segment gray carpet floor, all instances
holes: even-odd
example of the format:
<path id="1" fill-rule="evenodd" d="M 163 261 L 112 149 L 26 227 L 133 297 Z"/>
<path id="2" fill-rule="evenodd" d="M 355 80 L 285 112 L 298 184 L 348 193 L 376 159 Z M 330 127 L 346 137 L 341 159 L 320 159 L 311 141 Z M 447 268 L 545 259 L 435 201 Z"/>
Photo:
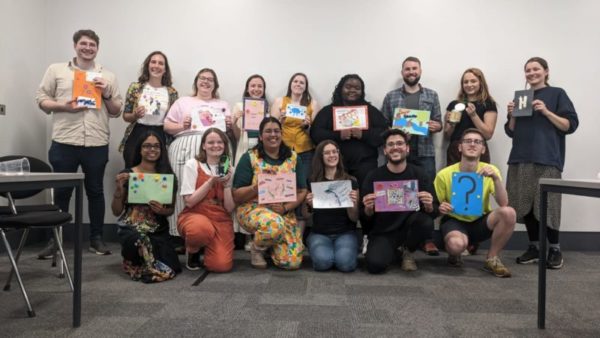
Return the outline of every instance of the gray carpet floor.
<path id="1" fill-rule="evenodd" d="M 600 252 L 565 252 L 565 268 L 548 272 L 546 331 L 537 330 L 537 265 L 515 265 L 516 251 L 504 252 L 503 259 L 514 275 L 509 279 L 496 278 L 482 270 L 485 252 L 466 257 L 463 269 L 446 266 L 446 254 L 433 258 L 417 252 L 418 272 L 406 273 L 396 265 L 383 275 L 369 275 L 362 267 L 354 273 L 346 274 L 334 271 L 323 273 L 313 271 L 308 260 L 300 271 L 282 271 L 270 266 L 265 272 L 250 268 L 248 253 L 237 250 L 234 271 L 224 274 L 209 273 L 199 285 L 193 285 L 203 272 L 185 271 L 171 281 L 155 284 L 144 284 L 132 281 L 121 270 L 118 244 L 111 242 L 112 256 L 98 256 L 84 251 L 82 326 L 76 329 L 71 328 L 72 298 L 66 280 L 56 278 L 56 268 L 51 268 L 49 262 L 35 259 L 36 248 L 30 248 L 24 254 L 20 264 L 24 281 L 37 316 L 31 319 L 26 316 L 25 305 L 15 280 L 10 291 L 0 291 L 0 337 L 122 337 L 126 336 L 155 337 L 195 336 L 200 337 L 527 337 L 600 337 L 600 269 L 598 265 Z M 9 272 L 9 262 L 4 253 L 0 260 L 0 279 L 3 284 Z"/>

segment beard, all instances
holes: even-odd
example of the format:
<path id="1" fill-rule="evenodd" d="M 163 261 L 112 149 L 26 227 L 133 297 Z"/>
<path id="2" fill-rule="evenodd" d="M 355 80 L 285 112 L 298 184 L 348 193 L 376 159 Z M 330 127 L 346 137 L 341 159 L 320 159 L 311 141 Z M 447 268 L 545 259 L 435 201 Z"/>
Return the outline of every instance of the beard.
<path id="1" fill-rule="evenodd" d="M 388 155 L 387 157 L 387 161 L 392 164 L 395 165 L 401 164 L 402 163 L 406 161 L 406 156 L 403 156 L 398 159 L 392 159 L 391 156 Z"/>
<path id="2" fill-rule="evenodd" d="M 403 77 L 404 82 L 409 86 L 414 86 L 419 83 L 420 79 L 420 76 L 417 76 L 414 80 L 410 81 L 407 77 Z"/>

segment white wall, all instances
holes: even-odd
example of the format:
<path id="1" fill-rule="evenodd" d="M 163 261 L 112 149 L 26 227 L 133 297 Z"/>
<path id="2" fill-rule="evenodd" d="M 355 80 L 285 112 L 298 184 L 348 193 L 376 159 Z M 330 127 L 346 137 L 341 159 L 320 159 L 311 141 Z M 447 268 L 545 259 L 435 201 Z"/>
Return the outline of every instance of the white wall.
<path id="1" fill-rule="evenodd" d="M 266 76 L 269 98 L 284 94 L 289 76 L 298 70 L 308 74 L 312 93 L 321 104 L 328 104 L 336 82 L 346 73 L 359 73 L 365 81 L 367 97 L 379 107 L 385 93 L 399 85 L 401 62 L 408 55 L 419 56 L 423 63 L 422 84 L 438 91 L 443 109 L 457 93 L 461 73 L 470 66 L 480 67 L 486 75 L 492 94 L 499 103 L 499 122 L 490 145 L 493 161 L 505 172 L 511 140 L 502 131 L 506 117 L 505 106 L 516 90 L 524 87 L 523 63 L 531 56 L 543 56 L 550 63 L 550 82 L 567 90 L 579 114 L 581 125 L 576 133 L 568 137 L 566 166 L 563 176 L 567 178 L 595 178 L 600 168 L 595 131 L 600 122 L 594 93 L 600 88 L 600 47 L 595 42 L 600 32 L 596 18 L 600 4 L 592 0 L 571 1 L 549 0 L 463 1 L 347 0 L 212 0 L 196 1 L 176 0 L 168 2 L 155 0 L 103 1 L 42 0 L 35 2 L 10 2 L 9 8 L 15 7 L 8 26 L 3 26 L 2 43 L 6 39 L 12 48 L 23 48 L 23 55 L 13 55 L 7 75 L 2 69 L 0 100 L 10 95 L 14 103 L 31 110 L 33 92 L 48 64 L 66 60 L 74 55 L 71 39 L 73 32 L 81 28 L 93 28 L 101 37 L 98 61 L 117 74 L 123 96 L 128 84 L 136 79 L 142 61 L 150 51 L 160 49 L 169 56 L 176 87 L 182 95 L 190 94 L 194 74 L 203 66 L 217 70 L 221 84 L 220 96 L 231 103 L 239 101 L 246 77 L 254 72 Z M 600 209 L 600 200 L 566 196 L 563 200 L 563 229 L 567 231 L 598 231 L 594 210 Z M 116 150 L 126 124 L 119 119 L 112 121 L 111 158 L 105 180 L 107 196 L 113 191 L 113 175 L 122 167 L 121 155 Z M 40 112 L 32 112 L 27 124 L 34 124 L 33 136 L 39 139 L 48 120 Z M 11 130 L 16 139 L 26 141 L 13 130 L 26 122 L 1 118 L 0 132 Z M 13 32 L 15 26 L 26 30 L 15 37 L 6 37 L 4 32 Z M 27 63 L 26 77 L 13 65 L 22 61 Z M 441 137 L 436 137 L 439 148 L 438 164 L 444 161 Z M 22 88 L 4 87 L 7 79 L 21 83 Z M 16 143 L 2 146 L 3 151 L 15 152 Z M 32 23 L 30 10 L 44 25 Z M 34 152 L 46 153 L 40 145 Z M 107 223 L 113 219 L 107 208 Z"/>

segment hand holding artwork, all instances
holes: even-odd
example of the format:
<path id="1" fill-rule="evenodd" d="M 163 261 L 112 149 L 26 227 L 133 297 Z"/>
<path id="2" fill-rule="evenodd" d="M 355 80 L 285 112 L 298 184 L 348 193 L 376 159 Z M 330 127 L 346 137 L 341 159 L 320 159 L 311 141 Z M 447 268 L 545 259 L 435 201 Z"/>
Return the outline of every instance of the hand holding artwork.
<path id="1" fill-rule="evenodd" d="M 146 108 L 143 106 L 137 106 L 134 110 L 133 112 L 137 120 L 138 119 L 144 117 L 146 112 Z"/>
<path id="2" fill-rule="evenodd" d="M 116 193 L 123 193 L 126 188 L 126 183 L 128 182 L 129 178 L 129 173 L 118 173 L 116 177 Z"/>
<path id="3" fill-rule="evenodd" d="M 306 197 L 306 203 L 311 207 L 313 207 L 313 198 L 314 196 L 312 192 L 309 192 Z"/>
<path id="4" fill-rule="evenodd" d="M 430 133 L 433 133 L 438 131 L 441 130 L 441 123 L 437 121 L 431 120 L 430 120 L 428 124 L 428 129 Z"/>
<path id="5" fill-rule="evenodd" d="M 532 102 L 532 107 L 534 111 L 537 111 L 541 113 L 542 115 L 547 116 L 550 112 L 547 108 L 545 104 L 542 100 L 537 99 Z"/>
<path id="6" fill-rule="evenodd" d="M 368 214 L 372 214 L 374 209 L 375 201 L 376 197 L 374 193 L 372 193 L 363 197 L 363 204 L 365 208 L 365 210 Z"/>
<path id="7" fill-rule="evenodd" d="M 510 101 L 507 106 L 507 111 L 509 120 L 512 116 L 512 114 L 514 110 L 515 105 L 514 101 Z"/>
<path id="8" fill-rule="evenodd" d="M 189 116 L 185 116 L 183 122 L 183 129 L 190 129 L 192 120 L 191 116 L 187 115 Z"/>
<path id="9" fill-rule="evenodd" d="M 228 129 L 228 130 L 232 128 L 232 117 L 230 116 L 225 116 L 225 121 L 226 129 Z"/>
<path id="10" fill-rule="evenodd" d="M 88 109 L 88 107 L 84 106 L 77 106 L 77 101 L 75 98 L 64 103 L 63 107 L 60 111 L 62 112 L 75 113 Z"/>
<path id="11" fill-rule="evenodd" d="M 486 165 L 476 172 L 479 174 L 485 177 L 489 177 L 495 180 L 499 178 L 496 173 L 490 165 Z"/>
<path id="12" fill-rule="evenodd" d="M 351 128 L 350 131 L 351 137 L 358 139 L 361 139 L 362 137 L 362 129 L 358 128 Z"/>
<path id="13" fill-rule="evenodd" d="M 433 209 L 433 197 L 429 192 L 425 191 L 418 191 L 417 195 L 420 201 L 424 206 L 427 212 L 431 212 Z"/>
<path id="14" fill-rule="evenodd" d="M 164 205 L 156 201 L 152 200 L 148 202 L 148 204 L 153 212 L 160 215 L 165 215 L 169 213 L 169 212 L 168 208 Z"/>
<path id="15" fill-rule="evenodd" d="M 351 130 L 349 129 L 343 129 L 341 130 L 340 131 L 340 136 L 341 140 L 349 140 L 351 138 L 352 134 Z"/>
<path id="16" fill-rule="evenodd" d="M 107 80 L 101 77 L 95 77 L 93 80 L 94 86 L 102 91 L 102 96 L 103 98 L 110 97 L 111 95 Z"/>
<path id="17" fill-rule="evenodd" d="M 465 110 L 470 117 L 473 118 L 476 114 L 476 108 L 474 104 L 470 102 L 469 102 Z"/>
<path id="18" fill-rule="evenodd" d="M 356 206 L 358 198 L 358 192 L 354 190 L 351 190 L 349 194 L 350 200 L 351 200 L 353 205 Z"/>
<path id="19" fill-rule="evenodd" d="M 266 205 L 268 208 L 277 213 L 281 215 L 285 215 L 286 211 L 284 207 L 283 203 L 272 203 L 274 204 L 270 204 Z"/>
<path id="20" fill-rule="evenodd" d="M 439 207 L 439 210 L 442 215 L 446 215 L 450 213 L 454 210 L 453 206 L 450 203 L 446 202 L 442 202 Z"/>

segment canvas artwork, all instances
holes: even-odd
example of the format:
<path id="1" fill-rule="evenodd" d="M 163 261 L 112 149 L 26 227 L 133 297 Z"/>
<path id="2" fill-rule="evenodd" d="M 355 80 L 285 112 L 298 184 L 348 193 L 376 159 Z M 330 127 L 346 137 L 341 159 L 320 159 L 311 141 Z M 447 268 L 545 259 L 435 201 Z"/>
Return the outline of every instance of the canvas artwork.
<path id="1" fill-rule="evenodd" d="M 95 77 L 101 78 L 103 74 L 95 72 L 87 72 L 79 70 L 74 70 L 73 91 L 73 98 L 77 107 L 84 107 L 96 109 L 100 109 L 102 106 L 101 90 L 94 85 L 93 80 Z"/>
<path id="2" fill-rule="evenodd" d="M 513 111 L 512 116 L 517 117 L 524 117 L 533 115 L 533 107 L 532 109 L 533 94 L 534 94 L 532 89 L 528 90 L 523 90 L 515 91 L 514 102 L 515 106 Z"/>
<path id="3" fill-rule="evenodd" d="M 260 124 L 265 117 L 266 107 L 266 102 L 264 99 L 260 99 L 244 98 L 243 103 L 243 129 L 247 131 L 258 131 Z"/>
<path id="4" fill-rule="evenodd" d="M 311 190 L 313 194 L 313 209 L 325 209 L 344 208 L 353 207 L 353 204 L 350 198 L 350 193 L 352 190 L 351 180 L 341 180 L 337 181 L 315 182 L 311 183 Z"/>
<path id="5" fill-rule="evenodd" d="M 400 180 L 398 181 L 380 181 L 374 182 L 375 202 L 375 212 L 381 212 L 416 211 L 420 209 L 418 194 L 418 180 Z"/>
<path id="6" fill-rule="evenodd" d="M 334 130 L 341 130 L 346 129 L 357 128 L 365 130 L 368 129 L 368 106 L 353 106 L 333 107 L 333 114 Z"/>
<path id="7" fill-rule="evenodd" d="M 143 106 L 146 110 L 145 115 L 159 116 L 160 112 L 161 104 L 158 98 L 158 91 L 152 88 L 149 88 L 149 86 L 145 86 L 140 96 L 138 103 L 139 106 Z"/>
<path id="8" fill-rule="evenodd" d="M 285 114 L 286 118 L 294 118 L 302 120 L 305 120 L 306 116 L 307 107 L 299 105 L 289 104 L 286 106 L 286 110 Z"/>
<path id="9" fill-rule="evenodd" d="M 430 111 L 416 110 L 409 109 L 403 108 L 394 108 L 394 117 L 392 127 L 395 128 L 401 129 L 410 134 L 427 136 L 429 132 Z"/>
<path id="10" fill-rule="evenodd" d="M 129 173 L 128 192 L 128 203 L 135 204 L 146 204 L 152 200 L 165 204 L 171 204 L 173 201 L 174 174 L 143 173 Z"/>
<path id="11" fill-rule="evenodd" d="M 191 129 L 198 130 L 203 132 L 208 129 L 214 127 L 226 132 L 225 114 L 209 106 L 201 106 L 192 110 L 191 115 L 192 120 L 191 125 Z"/>
<path id="12" fill-rule="evenodd" d="M 483 211 L 483 176 L 476 173 L 471 173 L 457 172 L 452 175 L 451 203 L 454 209 L 453 213 L 458 215 L 469 216 L 481 216 Z"/>
<path id="13" fill-rule="evenodd" d="M 296 193 L 296 173 L 284 173 L 270 174 L 262 173 L 258 175 L 258 192 L 259 204 L 283 203 L 296 201 L 297 196 Z"/>

